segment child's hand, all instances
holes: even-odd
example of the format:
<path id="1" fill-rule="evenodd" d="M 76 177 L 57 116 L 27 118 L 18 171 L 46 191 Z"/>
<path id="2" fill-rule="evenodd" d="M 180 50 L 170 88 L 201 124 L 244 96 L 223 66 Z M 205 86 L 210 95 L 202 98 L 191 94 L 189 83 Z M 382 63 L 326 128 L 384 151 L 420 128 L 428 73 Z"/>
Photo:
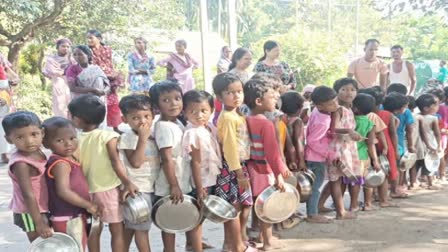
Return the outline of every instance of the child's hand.
<path id="1" fill-rule="evenodd" d="M 241 177 L 237 177 L 237 179 L 238 187 L 244 190 L 246 190 L 250 189 L 250 183 L 248 178 L 244 177 L 240 178 Z"/>
<path id="2" fill-rule="evenodd" d="M 384 146 L 383 149 L 382 154 L 386 156 L 387 156 L 388 150 L 388 146 Z"/>
<path id="3" fill-rule="evenodd" d="M 353 141 L 359 141 L 363 140 L 363 138 L 359 133 L 355 131 L 351 131 L 349 134 L 349 135 Z"/>
<path id="4" fill-rule="evenodd" d="M 281 173 L 282 177 L 283 178 L 287 178 L 291 176 L 292 175 L 291 171 L 290 171 L 286 169 L 284 169 L 286 170 Z"/>
<path id="5" fill-rule="evenodd" d="M 171 186 L 170 190 L 171 192 L 170 197 L 172 201 L 173 204 L 176 204 L 180 202 L 183 202 L 183 194 L 180 188 L 176 185 L 177 186 Z"/>
<path id="6" fill-rule="evenodd" d="M 379 161 L 374 161 L 373 164 L 373 169 L 377 172 L 379 172 L 381 169 L 381 167 L 379 163 L 377 162 Z"/>
<path id="7" fill-rule="evenodd" d="M 208 194 L 207 192 L 207 188 L 202 188 L 200 189 L 196 188 L 197 201 L 200 207 L 201 206 L 202 208 L 202 203 L 204 199 L 205 198 L 206 198 Z"/>
<path id="8" fill-rule="evenodd" d="M 282 192 L 286 191 L 285 190 L 285 186 L 284 182 L 283 177 L 280 173 L 277 177 L 275 185 L 276 188 L 278 189 Z"/>
<path id="9" fill-rule="evenodd" d="M 296 171 L 298 168 L 296 163 L 294 162 L 290 162 L 288 165 L 289 170 L 292 171 Z"/>
<path id="10" fill-rule="evenodd" d="M 43 239 L 48 238 L 52 236 L 53 232 L 52 228 L 43 220 L 39 222 L 41 223 L 37 223 L 36 227 L 36 231 L 40 237 L 45 238 Z"/>
<path id="11" fill-rule="evenodd" d="M 416 150 L 414 146 L 410 146 L 409 148 L 408 146 L 408 151 L 411 153 L 416 153 Z"/>
<path id="12" fill-rule="evenodd" d="M 299 170 L 302 171 L 307 171 L 307 167 L 305 161 L 303 160 L 302 159 L 299 163 Z"/>
<path id="13" fill-rule="evenodd" d="M 88 212 L 95 217 L 95 218 L 100 217 L 101 213 L 101 211 L 99 210 L 102 210 L 98 207 L 99 206 L 95 204 L 91 204 L 91 206 L 86 209 L 87 211 Z"/>
<path id="14" fill-rule="evenodd" d="M 151 125 L 147 123 L 140 125 L 138 129 L 138 136 L 144 139 L 148 139 L 150 137 L 151 133 Z"/>
<path id="15" fill-rule="evenodd" d="M 125 201 L 127 196 L 135 197 L 136 193 L 139 191 L 138 187 L 133 184 L 133 183 L 129 181 L 130 182 L 128 182 L 122 185 L 124 186 L 122 196 L 122 201 Z"/>

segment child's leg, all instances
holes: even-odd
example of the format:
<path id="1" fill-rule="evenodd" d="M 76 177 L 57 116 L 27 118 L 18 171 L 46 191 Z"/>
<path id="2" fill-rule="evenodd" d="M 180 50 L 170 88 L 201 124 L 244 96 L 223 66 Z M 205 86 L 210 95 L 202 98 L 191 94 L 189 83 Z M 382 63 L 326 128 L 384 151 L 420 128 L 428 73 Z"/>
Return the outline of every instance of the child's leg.
<path id="1" fill-rule="evenodd" d="M 331 183 L 327 183 L 324 187 L 324 188 L 321 193 L 320 196 L 318 203 L 318 210 L 321 214 L 322 213 L 333 211 L 332 209 L 328 208 L 325 207 L 325 203 L 330 196 L 331 195 L 330 184 Z"/>
<path id="2" fill-rule="evenodd" d="M 225 239 L 225 248 L 229 248 L 230 246 L 231 250 L 230 251 L 240 252 L 245 250 L 246 248 L 241 237 L 240 222 L 239 218 L 236 218 L 236 219 L 228 221 L 224 223 L 224 228 L 227 235 Z M 169 251 L 164 251 L 167 252 Z"/>
<path id="3" fill-rule="evenodd" d="M 309 169 L 317 176 L 312 186 L 312 192 L 311 196 L 308 200 L 306 205 L 307 213 L 307 217 L 308 221 L 312 222 L 327 223 L 329 220 L 324 216 L 318 215 L 318 206 L 320 194 L 320 188 L 324 181 L 326 166 L 324 163 L 314 162 L 307 162 Z"/>
<path id="4" fill-rule="evenodd" d="M 101 222 L 98 228 L 98 229 L 93 232 L 91 231 L 88 238 L 88 251 L 91 252 L 99 252 L 100 250 L 100 239 L 103 226 L 102 222 Z"/>
<path id="5" fill-rule="evenodd" d="M 125 251 L 124 231 L 124 226 L 122 222 L 118 222 L 120 223 L 109 223 L 109 230 L 111 234 L 111 243 L 112 251 L 114 252 L 118 252 Z"/>
<path id="6" fill-rule="evenodd" d="M 372 210 L 372 198 L 373 190 L 372 188 L 364 187 L 364 202 L 365 206 L 364 207 L 364 211 L 367 211 Z"/>
<path id="7" fill-rule="evenodd" d="M 271 250 L 275 250 L 284 247 L 278 242 L 274 243 L 272 237 L 273 239 L 272 228 L 272 224 L 261 222 L 263 221 L 260 221 L 261 233 L 262 233 L 263 241 L 263 246 L 262 250 L 267 251 Z"/>
<path id="8" fill-rule="evenodd" d="M 439 172 L 439 176 L 437 176 L 441 179 L 444 179 L 445 175 L 445 163 L 446 165 L 445 160 L 443 156 L 440 160 L 440 163 L 438 171 Z"/>
<path id="9" fill-rule="evenodd" d="M 350 201 L 350 210 L 353 211 L 358 211 L 359 209 L 359 204 L 358 202 L 360 190 L 360 185 L 349 185 Z"/>
<path id="10" fill-rule="evenodd" d="M 164 252 L 175 252 L 175 234 L 173 234 L 167 233 L 162 231 L 162 239 L 164 247 Z"/>
<path id="11" fill-rule="evenodd" d="M 250 206 L 243 206 L 239 218 L 240 218 L 241 232 L 242 239 L 243 241 L 247 241 L 248 240 L 247 231 L 247 225 L 249 217 L 252 207 Z M 255 203 L 255 200 L 254 201 Z"/>
<path id="12" fill-rule="evenodd" d="M 132 242 L 132 238 L 133 240 L 135 233 L 136 235 L 136 231 L 131 229 L 126 228 L 124 229 L 124 233 L 125 243 L 126 251 L 128 251 Z M 136 236 L 136 241 L 135 241 L 137 244 L 137 238 Z"/>
<path id="13" fill-rule="evenodd" d="M 409 171 L 410 179 L 410 188 L 414 188 L 414 184 L 416 183 L 417 179 L 417 168 L 415 164 Z"/>
<path id="14" fill-rule="evenodd" d="M 202 224 L 201 224 L 197 226 L 197 227 L 190 231 L 186 233 L 186 235 L 189 239 L 190 240 L 193 251 L 196 252 L 196 251 L 201 252 L 203 251 L 202 242 Z M 140 252 L 140 250 L 138 251 Z"/>

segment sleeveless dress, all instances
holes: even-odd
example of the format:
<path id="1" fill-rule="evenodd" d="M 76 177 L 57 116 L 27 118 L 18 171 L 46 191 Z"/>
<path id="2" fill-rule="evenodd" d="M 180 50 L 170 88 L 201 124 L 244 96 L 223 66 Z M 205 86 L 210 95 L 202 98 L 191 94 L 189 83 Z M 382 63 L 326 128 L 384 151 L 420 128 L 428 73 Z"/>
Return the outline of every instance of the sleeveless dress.
<path id="1" fill-rule="evenodd" d="M 383 132 L 385 136 L 388 147 L 387 158 L 389 162 L 390 167 L 389 174 L 389 178 L 392 180 L 396 180 L 398 177 L 398 173 L 396 155 L 396 151 L 394 146 L 393 145 L 391 137 L 389 131 L 389 127 L 391 127 L 390 122 L 391 124 L 390 119 L 391 121 L 393 115 L 388 111 L 382 110 L 380 110 L 375 113 L 383 120 L 387 127 Z M 380 153 L 381 153 L 384 147 L 380 141 L 377 146 Z"/>

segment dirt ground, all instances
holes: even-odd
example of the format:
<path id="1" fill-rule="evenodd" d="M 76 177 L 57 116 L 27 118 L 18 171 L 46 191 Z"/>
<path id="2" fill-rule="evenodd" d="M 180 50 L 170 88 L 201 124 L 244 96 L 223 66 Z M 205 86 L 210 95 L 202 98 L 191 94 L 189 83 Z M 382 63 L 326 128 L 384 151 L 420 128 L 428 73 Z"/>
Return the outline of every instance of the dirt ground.
<path id="1" fill-rule="evenodd" d="M 410 199 L 394 201 L 400 204 L 400 208 L 391 208 L 368 212 L 359 212 L 357 220 L 335 221 L 331 224 L 312 224 L 304 222 L 292 229 L 279 233 L 286 247 L 280 250 L 274 250 L 279 252 L 296 251 L 313 252 L 321 251 L 344 252 L 354 251 L 359 252 L 369 251 L 404 252 L 448 251 L 448 185 L 444 185 L 440 191 L 432 191 L 424 190 L 412 192 Z M 12 224 L 12 213 L 8 210 L 8 206 L 12 189 L 9 177 L 6 172 L 6 166 L 1 166 L 0 171 L 0 252 L 11 252 L 26 251 L 29 244 L 21 230 Z M 204 238 L 209 243 L 217 248 L 205 251 L 219 251 L 223 238 L 222 225 L 205 222 L 204 227 Z M 158 252 L 162 251 L 162 245 L 160 237 L 160 231 L 155 228 L 150 231 L 152 251 Z M 103 232 L 102 241 L 102 251 L 110 251 L 109 246 L 110 237 L 108 232 Z M 178 235 L 177 246 L 179 251 L 184 251 L 185 235 Z M 137 251 L 134 246 L 131 251 Z"/>

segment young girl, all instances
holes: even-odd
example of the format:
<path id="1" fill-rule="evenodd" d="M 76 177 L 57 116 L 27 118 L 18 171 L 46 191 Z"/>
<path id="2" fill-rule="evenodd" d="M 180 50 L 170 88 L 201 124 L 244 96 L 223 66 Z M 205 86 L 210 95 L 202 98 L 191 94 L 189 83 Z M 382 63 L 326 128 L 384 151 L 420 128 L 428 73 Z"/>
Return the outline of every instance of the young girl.
<path id="1" fill-rule="evenodd" d="M 422 121 L 422 115 L 418 112 L 414 111 L 417 106 L 414 96 L 407 96 L 409 102 L 408 109 L 412 112 L 415 122 L 413 133 L 413 141 L 416 147 L 416 162 L 413 167 L 409 168 L 409 190 L 414 189 L 420 189 L 419 182 L 417 179 L 418 173 L 417 168 L 424 164 L 425 152 L 425 146 L 420 135 L 420 121 Z"/>
<path id="2" fill-rule="evenodd" d="M 311 95 L 313 92 L 315 88 L 315 85 L 311 84 L 308 84 L 304 87 L 303 92 L 303 96 L 305 100 L 302 111 L 301 110 L 300 117 L 305 125 L 306 125 L 308 121 L 312 110 L 312 106 Z"/>
<path id="3" fill-rule="evenodd" d="M 43 128 L 45 129 L 44 146 L 52 151 L 53 154 L 49 157 L 46 167 L 45 173 L 48 187 L 49 199 L 50 221 L 55 232 L 69 233 L 82 246 L 83 250 L 86 250 L 87 240 L 87 223 L 88 213 L 96 216 L 100 213 L 98 206 L 90 201 L 88 184 L 78 160 L 74 155 L 78 147 L 78 142 L 76 130 L 71 121 L 62 117 L 53 117 L 43 122 Z M 70 232 L 69 227 L 69 222 L 73 222 L 75 218 L 79 218 L 83 233 L 80 235 Z"/>
<path id="4" fill-rule="evenodd" d="M 11 156 L 8 166 L 9 166 L 8 174 L 12 180 L 13 188 L 13 193 L 12 200 L 9 207 L 13 212 L 14 224 L 21 228 L 27 235 L 29 241 L 32 242 L 38 237 L 49 238 L 52 234 L 52 230 L 49 225 L 47 217 L 48 213 L 48 192 L 45 177 L 45 166 L 47 159 L 41 149 L 42 142 L 44 134 L 41 128 L 41 124 L 39 119 L 34 113 L 26 111 L 20 111 L 8 115 L 3 119 L 2 123 L 5 133 L 5 137 L 10 144 L 14 144 L 17 149 Z"/>
<path id="5" fill-rule="evenodd" d="M 163 172 L 160 173 L 155 183 L 155 196 L 160 197 L 170 195 L 174 204 L 183 200 L 183 194 L 188 194 L 192 191 L 191 184 L 191 169 L 186 169 L 183 164 L 182 147 L 182 141 L 184 129 L 183 125 L 177 118 L 181 113 L 183 108 L 182 95 L 182 89 L 176 82 L 168 81 L 161 81 L 150 88 L 152 106 L 160 110 L 160 118 L 154 125 L 154 131 L 155 139 L 161 158 Z M 187 233 L 195 251 L 202 251 L 200 228 L 195 228 Z M 170 234 L 162 231 L 162 236 L 165 252 L 175 252 L 175 234 Z"/>
<path id="6" fill-rule="evenodd" d="M 361 162 L 361 170 L 362 182 L 367 174 L 369 168 L 372 166 L 374 170 L 378 171 L 381 169 L 375 147 L 375 143 L 376 125 L 369 119 L 367 115 L 373 111 L 375 107 L 375 99 L 371 96 L 367 94 L 358 94 L 353 101 L 353 112 L 355 113 L 356 127 L 355 129 L 365 140 L 357 143 L 359 158 Z M 372 189 L 364 187 L 364 211 L 372 210 Z"/>
<path id="7" fill-rule="evenodd" d="M 122 98 L 119 105 L 122 115 L 122 119 L 124 123 L 128 124 L 131 129 L 121 134 L 118 146 L 123 162 L 130 180 L 138 186 L 142 196 L 145 200 L 150 208 L 154 197 L 154 183 L 158 176 L 160 169 L 160 161 L 157 148 L 154 139 L 151 135 L 151 130 L 153 119 L 153 115 L 150 98 L 143 95 L 129 95 Z M 134 236 L 135 242 L 140 252 L 150 252 L 149 234 L 149 230 L 151 226 L 151 220 L 141 223 L 134 223 L 125 218 L 125 224 L 126 246 L 128 250 Z"/>
<path id="8" fill-rule="evenodd" d="M 216 195 L 224 199 L 235 206 L 239 210 L 243 211 L 239 218 L 224 223 L 225 238 L 224 243 L 224 250 L 228 250 L 236 252 L 257 250 L 245 244 L 242 238 L 242 230 L 245 236 L 245 225 L 253 202 L 246 162 L 250 156 L 250 142 L 245 119 L 240 114 L 238 109 L 242 104 L 244 99 L 243 84 L 236 75 L 228 73 L 222 73 L 215 77 L 212 84 L 214 92 L 224 107 L 218 119 L 217 128 L 218 140 L 222 147 L 223 157 L 223 166 L 217 180 Z"/>
<path id="9" fill-rule="evenodd" d="M 184 114 L 188 121 L 182 142 L 183 157 L 188 162 L 185 162 L 186 168 L 192 170 L 192 183 L 194 187 L 193 194 L 197 199 L 200 205 L 205 197 L 209 194 L 214 194 L 214 190 L 216 185 L 217 176 L 220 172 L 222 165 L 222 159 L 220 149 L 216 137 L 216 128 L 209 121 L 214 106 L 214 100 L 212 96 L 205 91 L 190 90 L 183 95 L 184 110 Z M 189 244 L 188 243 L 189 250 L 200 251 Z M 197 233 L 202 234 L 202 228 L 199 224 Z M 203 242 L 202 248 L 209 248 L 211 247 Z"/>
<path id="10" fill-rule="evenodd" d="M 419 109 L 422 116 L 421 120 L 419 122 L 420 135 L 423 142 L 426 148 L 425 152 L 435 154 L 437 155 L 440 151 L 440 131 L 437 117 L 433 115 L 438 111 L 439 107 L 438 101 L 436 97 L 431 94 L 422 94 L 417 98 L 416 103 Z M 424 162 L 420 162 L 417 166 L 417 170 L 422 168 L 422 176 L 427 176 L 427 181 L 428 189 L 433 189 L 432 179 L 432 175 L 427 169 Z"/>
<path id="11" fill-rule="evenodd" d="M 439 107 L 438 111 L 434 114 L 438 119 L 439 129 L 442 129 L 444 128 L 448 120 L 448 106 L 446 106 L 443 102 L 446 98 L 443 90 L 439 88 L 434 89 L 430 90 L 427 92 L 435 96 L 438 101 L 439 105 Z M 437 176 L 438 179 L 445 180 L 445 160 L 443 156 L 440 160 L 440 163 Z M 443 143 L 445 139 L 445 134 L 442 134 L 442 130 L 441 131 L 441 145 L 443 148 Z"/>

